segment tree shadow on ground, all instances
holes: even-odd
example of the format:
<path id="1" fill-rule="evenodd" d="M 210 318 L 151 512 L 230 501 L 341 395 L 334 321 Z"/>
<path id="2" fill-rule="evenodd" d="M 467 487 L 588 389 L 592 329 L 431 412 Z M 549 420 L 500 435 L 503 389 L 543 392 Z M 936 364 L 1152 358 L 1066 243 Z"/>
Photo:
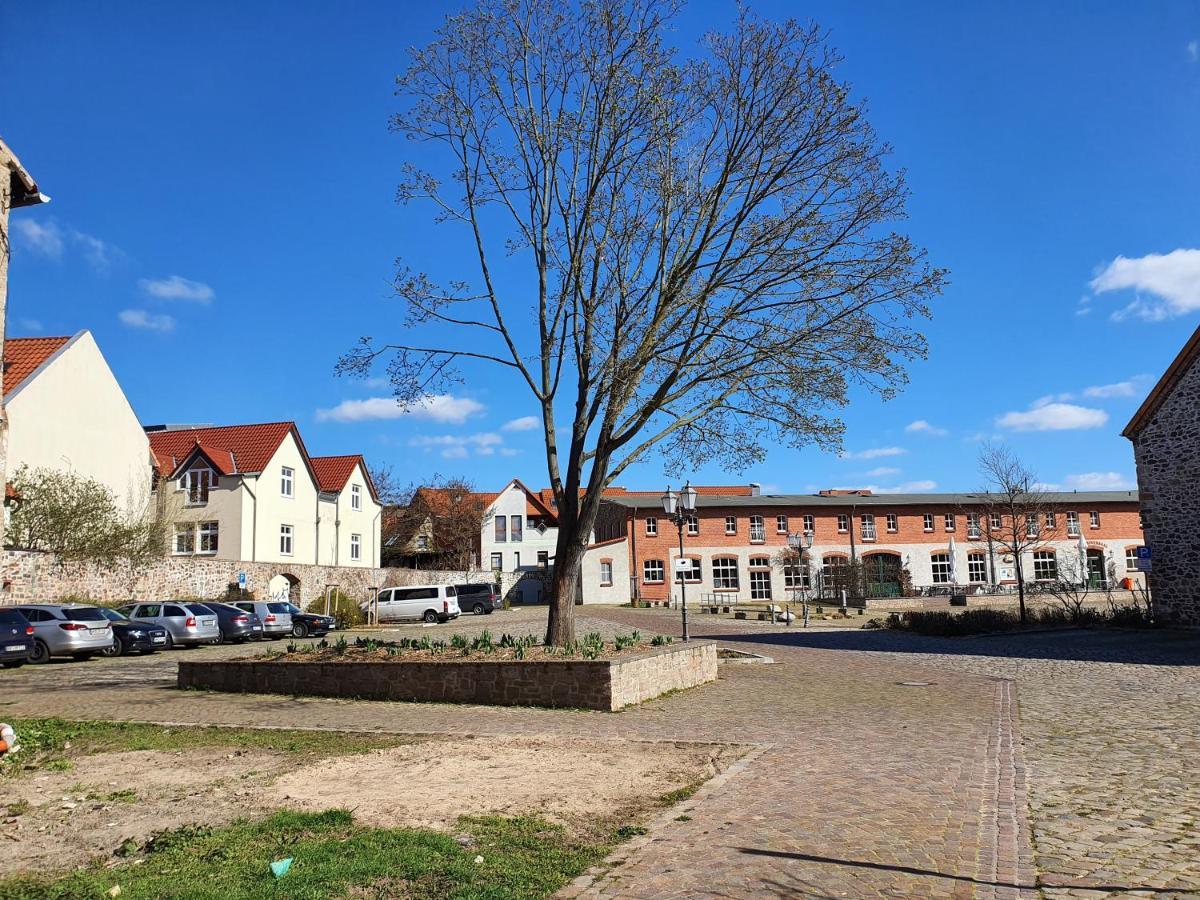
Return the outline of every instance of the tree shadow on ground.
<path id="1" fill-rule="evenodd" d="M 953 655 L 1173 666 L 1200 666 L 1200 632 L 1161 630 L 1073 629 L 963 637 L 933 637 L 888 630 L 809 631 L 796 627 L 792 630 L 759 633 L 740 631 L 721 632 L 719 628 L 707 629 L 703 638 L 749 644 L 831 650 L 900 653 L 920 655 Z"/>

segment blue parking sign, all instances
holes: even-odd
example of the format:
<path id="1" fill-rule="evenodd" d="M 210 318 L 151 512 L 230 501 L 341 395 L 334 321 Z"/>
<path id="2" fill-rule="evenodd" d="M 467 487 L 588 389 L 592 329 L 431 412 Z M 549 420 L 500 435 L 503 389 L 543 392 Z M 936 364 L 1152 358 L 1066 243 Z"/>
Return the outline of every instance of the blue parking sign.
<path id="1" fill-rule="evenodd" d="M 1137 559 L 1150 560 L 1152 557 L 1151 548 L 1145 545 L 1141 545 L 1136 548 Z"/>

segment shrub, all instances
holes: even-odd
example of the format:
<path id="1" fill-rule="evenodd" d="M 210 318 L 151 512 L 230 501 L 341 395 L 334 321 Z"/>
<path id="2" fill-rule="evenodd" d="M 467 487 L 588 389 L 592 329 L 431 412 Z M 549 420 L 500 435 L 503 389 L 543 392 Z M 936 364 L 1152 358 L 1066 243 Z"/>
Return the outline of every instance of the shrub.
<path id="1" fill-rule="evenodd" d="M 337 618 L 342 627 L 352 627 L 365 624 L 366 620 L 366 615 L 356 602 L 340 589 L 335 589 L 332 593 L 330 600 L 330 614 Z M 325 609 L 325 599 L 323 595 L 308 603 L 307 611 L 324 614 Z"/>

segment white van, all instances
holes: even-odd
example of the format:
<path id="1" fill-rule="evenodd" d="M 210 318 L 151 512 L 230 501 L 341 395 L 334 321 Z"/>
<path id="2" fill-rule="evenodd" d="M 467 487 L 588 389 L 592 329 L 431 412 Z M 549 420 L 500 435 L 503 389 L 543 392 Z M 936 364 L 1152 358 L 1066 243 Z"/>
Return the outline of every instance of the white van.
<path id="1" fill-rule="evenodd" d="M 379 592 L 378 601 L 379 622 L 412 621 L 423 621 L 427 623 L 442 622 L 457 618 L 460 614 L 455 587 L 451 585 L 427 585 L 385 588 Z M 364 611 L 369 611 L 369 604 L 363 604 Z"/>

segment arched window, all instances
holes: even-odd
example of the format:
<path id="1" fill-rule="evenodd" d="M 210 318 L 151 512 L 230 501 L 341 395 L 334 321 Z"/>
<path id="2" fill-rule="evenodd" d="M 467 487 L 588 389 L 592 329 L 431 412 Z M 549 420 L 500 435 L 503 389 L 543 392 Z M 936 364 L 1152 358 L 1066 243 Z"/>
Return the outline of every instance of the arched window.
<path id="1" fill-rule="evenodd" d="M 1044 549 L 1033 552 L 1034 579 L 1040 581 L 1052 581 L 1057 579 L 1057 565 L 1055 551 Z"/>
<path id="2" fill-rule="evenodd" d="M 951 580 L 951 562 L 950 553 L 943 551 L 939 551 L 931 553 L 931 562 L 932 582 L 935 584 L 948 584 Z"/>
<path id="3" fill-rule="evenodd" d="M 718 557 L 713 559 L 713 590 L 739 590 L 738 562 L 737 557 Z"/>

